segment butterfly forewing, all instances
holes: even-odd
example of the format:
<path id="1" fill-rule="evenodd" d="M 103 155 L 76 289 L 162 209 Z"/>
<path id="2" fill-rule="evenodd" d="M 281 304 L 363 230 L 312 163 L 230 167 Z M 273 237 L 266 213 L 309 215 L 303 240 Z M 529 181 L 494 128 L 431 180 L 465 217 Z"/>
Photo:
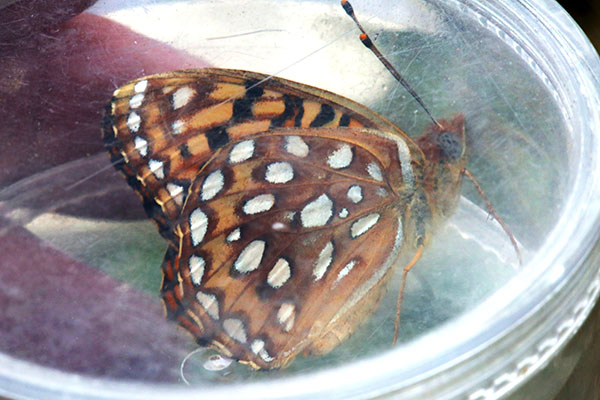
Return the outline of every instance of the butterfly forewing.
<path id="1" fill-rule="evenodd" d="M 105 127 L 105 143 L 114 160 L 143 200 L 146 209 L 170 244 L 163 265 L 163 296 L 168 313 L 199 340 L 256 367 L 272 368 L 284 365 L 303 349 L 315 353 L 324 352 L 355 329 L 356 322 L 350 311 L 376 300 L 373 289 L 379 288 L 403 242 L 401 219 L 414 178 L 412 163 L 418 164 L 421 154 L 412 141 L 388 121 L 356 103 L 324 91 L 277 78 L 261 82 L 266 76 L 249 72 L 221 70 L 197 70 L 145 77 L 115 91 Z"/>

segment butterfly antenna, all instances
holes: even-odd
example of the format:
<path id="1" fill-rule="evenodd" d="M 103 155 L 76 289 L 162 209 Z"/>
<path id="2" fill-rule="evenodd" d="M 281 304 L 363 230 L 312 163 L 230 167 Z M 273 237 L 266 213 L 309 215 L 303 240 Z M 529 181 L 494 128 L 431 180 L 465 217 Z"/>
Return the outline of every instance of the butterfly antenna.
<path id="1" fill-rule="evenodd" d="M 436 125 L 441 129 L 444 129 L 441 125 L 433 116 L 420 97 L 409 84 L 379 50 L 372 41 L 367 33 L 358 20 L 349 1 L 345 0 L 341 0 L 341 4 L 345 11 L 353 20 L 361 32 L 360 39 L 364 46 L 368 48 L 380 61 L 392 75 L 411 95 L 419 104 L 434 123 Z"/>

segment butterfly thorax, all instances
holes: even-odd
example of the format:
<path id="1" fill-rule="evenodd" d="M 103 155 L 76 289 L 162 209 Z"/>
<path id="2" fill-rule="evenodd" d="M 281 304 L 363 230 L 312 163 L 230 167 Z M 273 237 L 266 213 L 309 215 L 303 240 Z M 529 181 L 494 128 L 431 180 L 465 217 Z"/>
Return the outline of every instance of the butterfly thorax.
<path id="1" fill-rule="evenodd" d="M 424 156 L 424 162 L 418 188 L 411 201 L 410 207 L 413 211 L 413 217 L 416 221 L 417 228 L 415 233 L 418 241 L 420 236 L 425 242 L 431 232 L 452 214 L 458 203 L 460 192 L 462 173 L 467 161 L 467 156 L 465 141 L 464 114 L 456 114 L 452 120 L 439 120 L 439 125 L 433 124 L 428 127 L 423 135 L 416 140 Z M 421 228 L 417 227 L 421 224 Z"/>

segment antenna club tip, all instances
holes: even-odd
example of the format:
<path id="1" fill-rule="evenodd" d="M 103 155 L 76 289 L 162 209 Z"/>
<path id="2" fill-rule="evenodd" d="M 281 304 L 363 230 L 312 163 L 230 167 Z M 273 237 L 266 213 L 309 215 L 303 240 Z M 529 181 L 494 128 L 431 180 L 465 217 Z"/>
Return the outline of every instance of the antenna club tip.
<path id="1" fill-rule="evenodd" d="M 373 44 L 371 40 L 367 34 L 363 33 L 362 32 L 359 37 L 361 41 L 367 48 L 371 48 Z"/>
<path id="2" fill-rule="evenodd" d="M 352 9 L 351 3 L 346 0 L 341 0 L 341 4 L 345 11 L 349 16 L 353 16 L 354 14 L 353 7 Z"/>

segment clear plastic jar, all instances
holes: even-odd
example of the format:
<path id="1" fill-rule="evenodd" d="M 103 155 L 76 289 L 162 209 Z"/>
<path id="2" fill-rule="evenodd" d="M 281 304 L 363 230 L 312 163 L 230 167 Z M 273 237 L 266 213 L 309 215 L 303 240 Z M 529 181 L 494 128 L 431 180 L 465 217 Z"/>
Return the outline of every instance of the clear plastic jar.
<path id="1" fill-rule="evenodd" d="M 0 395 L 22 398 L 199 398 L 317 398 L 486 399 L 507 398 L 548 399 L 557 392 L 571 370 L 554 371 L 551 385 L 528 385 L 573 337 L 596 302 L 600 288 L 597 242 L 600 205 L 598 201 L 599 61 L 596 53 L 570 17 L 553 1 L 444 0 L 440 1 L 354 1 L 354 10 L 383 52 L 419 94 L 436 117 L 444 118 L 461 111 L 466 115 L 470 168 L 519 242 L 524 262 L 521 266 L 503 230 L 484 212 L 484 203 L 470 183 L 465 181 L 459 208 L 437 235 L 408 279 L 399 346 L 390 347 L 399 275 L 392 280 L 389 291 L 374 315 L 352 338 L 328 355 L 320 358 L 301 357 L 283 371 L 256 372 L 235 363 L 219 372 L 206 371 L 204 356 L 185 358 L 196 346 L 161 317 L 157 299 L 164 242 L 144 216 L 134 194 L 114 171 L 101 147 L 99 128 L 86 113 L 65 113 L 82 132 L 80 137 L 61 133 L 55 124 L 46 132 L 54 136 L 50 147 L 26 141 L 8 126 L 1 137 L 31 147 L 19 160 L 45 167 L 5 171 L 10 177 L 0 192 L 7 265 L 0 290 L 7 299 L 0 359 Z M 101 2 L 69 22 L 53 43 L 38 46 L 52 57 L 65 57 L 45 74 L 69 87 L 69 82 L 83 82 L 77 102 L 91 101 L 100 115 L 103 105 L 87 94 L 100 87 L 107 102 L 113 89 L 131 79 L 155 72 L 205 66 L 252 70 L 281 76 L 338 93 L 371 107 L 415 138 L 428 122 L 422 110 L 359 42 L 356 29 L 337 2 L 313 1 Z M 40 98 L 44 113 L 73 104 L 68 95 L 45 92 Z"/>

